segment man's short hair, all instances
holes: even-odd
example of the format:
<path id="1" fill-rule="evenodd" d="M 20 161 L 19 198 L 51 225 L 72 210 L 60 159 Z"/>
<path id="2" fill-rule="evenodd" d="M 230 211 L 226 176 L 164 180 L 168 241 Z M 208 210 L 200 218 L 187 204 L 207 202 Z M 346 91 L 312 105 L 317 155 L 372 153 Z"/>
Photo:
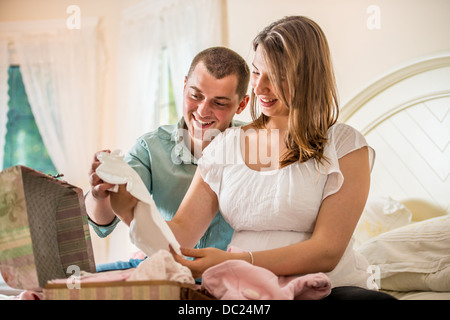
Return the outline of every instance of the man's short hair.
<path id="1" fill-rule="evenodd" d="M 249 67 L 242 57 L 231 49 L 224 47 L 212 47 L 202 51 L 195 56 L 191 64 L 187 77 L 188 79 L 199 62 L 203 62 L 209 73 L 217 79 L 221 79 L 225 77 L 233 74 L 238 77 L 238 84 L 236 90 L 236 92 L 241 100 L 247 93 L 250 75 Z"/>

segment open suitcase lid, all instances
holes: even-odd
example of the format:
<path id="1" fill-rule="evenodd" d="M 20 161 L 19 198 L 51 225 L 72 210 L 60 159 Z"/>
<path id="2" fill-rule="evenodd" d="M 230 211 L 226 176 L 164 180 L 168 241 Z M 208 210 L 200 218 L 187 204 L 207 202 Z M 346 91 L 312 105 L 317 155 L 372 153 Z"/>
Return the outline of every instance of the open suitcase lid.
<path id="1" fill-rule="evenodd" d="M 42 289 L 49 280 L 69 277 L 74 270 L 95 272 L 95 265 L 83 193 L 81 189 L 45 174 L 24 166 L 16 166 L 3 170 L 0 174 L 0 270 L 5 281 L 10 287 L 19 289 L 36 290 Z"/>

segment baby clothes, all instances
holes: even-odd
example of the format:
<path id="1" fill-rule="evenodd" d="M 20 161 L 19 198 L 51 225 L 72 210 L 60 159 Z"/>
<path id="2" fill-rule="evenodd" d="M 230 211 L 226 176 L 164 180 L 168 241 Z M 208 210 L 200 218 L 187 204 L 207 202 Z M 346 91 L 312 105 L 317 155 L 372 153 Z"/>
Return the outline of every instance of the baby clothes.
<path id="1" fill-rule="evenodd" d="M 219 208 L 225 219 L 235 230 L 230 245 L 249 251 L 266 250 L 286 246 L 306 240 L 311 237 L 323 199 L 339 190 L 343 183 L 344 178 L 339 167 L 339 159 L 352 151 L 368 146 L 363 136 L 355 129 L 345 124 L 337 123 L 328 130 L 328 141 L 324 151 L 325 160 L 319 164 L 314 158 L 302 163 L 297 162 L 277 170 L 267 171 L 254 171 L 247 166 L 242 155 L 241 146 L 245 138 L 245 132 L 239 128 L 231 128 L 220 134 L 204 150 L 198 168 L 204 180 L 218 196 Z M 333 286 L 352 285 L 366 287 L 366 281 L 370 275 L 366 272 L 368 263 L 363 256 L 353 251 L 351 242 L 337 266 L 333 271 L 327 274 L 331 278 Z M 374 151 L 369 147 L 369 161 L 372 168 L 374 157 Z"/>
<path id="2" fill-rule="evenodd" d="M 127 281 L 152 280 L 162 280 L 175 281 L 181 283 L 195 284 L 195 281 L 189 268 L 186 267 L 175 261 L 171 253 L 166 250 L 160 250 L 145 260 L 133 271 Z"/>
<path id="3" fill-rule="evenodd" d="M 203 276 L 202 287 L 218 299 L 229 300 L 313 300 L 325 298 L 331 291 L 331 283 L 328 277 L 322 273 L 310 274 L 298 277 L 278 277 L 270 271 L 264 268 L 259 267 L 242 260 L 229 260 L 205 270 Z M 229 251 L 235 252 L 240 250 L 231 247 Z"/>
<path id="4" fill-rule="evenodd" d="M 132 268 L 124 270 L 117 270 L 94 273 L 90 273 L 81 271 L 79 276 L 66 279 L 55 279 L 50 281 L 50 283 L 58 284 L 71 282 L 77 280 L 80 284 L 87 283 L 112 282 L 131 281 L 138 281 L 161 280 L 176 281 L 182 283 L 187 283 L 194 284 L 195 280 L 193 279 L 191 271 L 186 267 L 175 261 L 171 253 L 166 250 L 159 250 L 139 264 L 136 268 Z"/>
<path id="5" fill-rule="evenodd" d="M 134 218 L 131 223 L 129 232 L 132 243 L 141 250 L 148 256 L 149 256 L 161 249 L 165 250 L 169 250 L 169 245 L 173 248 L 175 252 L 181 255 L 180 246 L 166 222 L 156 210 L 152 210 L 153 200 L 150 194 L 137 173 L 124 161 L 123 156 L 118 150 L 111 153 L 103 152 L 97 157 L 102 163 L 96 170 L 97 175 L 104 181 L 115 185 L 122 184 L 126 184 L 126 188 L 129 193 L 139 200 L 134 210 Z M 110 191 L 118 191 L 114 189 Z"/>

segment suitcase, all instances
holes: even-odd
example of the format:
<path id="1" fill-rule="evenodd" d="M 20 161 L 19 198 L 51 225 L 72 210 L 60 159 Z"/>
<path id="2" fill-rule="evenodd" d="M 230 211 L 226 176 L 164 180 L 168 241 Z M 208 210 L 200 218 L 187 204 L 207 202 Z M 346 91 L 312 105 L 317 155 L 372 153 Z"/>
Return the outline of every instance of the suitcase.
<path id="1" fill-rule="evenodd" d="M 74 269 L 89 272 L 95 272 L 95 264 L 83 194 L 82 190 L 66 182 L 24 166 L 16 166 L 3 170 L 0 174 L 0 271 L 6 283 L 12 288 L 41 291 L 49 280 L 70 277 Z"/>

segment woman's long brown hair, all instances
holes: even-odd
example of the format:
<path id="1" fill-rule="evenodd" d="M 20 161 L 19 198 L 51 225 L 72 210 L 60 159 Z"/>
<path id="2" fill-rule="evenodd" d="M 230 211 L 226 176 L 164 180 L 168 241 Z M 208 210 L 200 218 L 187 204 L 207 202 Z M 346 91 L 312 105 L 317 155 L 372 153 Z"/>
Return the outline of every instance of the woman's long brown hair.
<path id="1" fill-rule="evenodd" d="M 280 160 L 280 166 L 284 167 L 298 161 L 303 162 L 313 158 L 321 162 L 325 159 L 323 154 L 327 139 L 327 131 L 337 120 L 339 111 L 337 93 L 335 80 L 328 43 L 322 30 L 316 23 L 308 18 L 300 16 L 293 16 L 284 18 L 271 24 L 258 34 L 253 43 L 254 50 L 261 47 L 271 82 L 278 91 L 279 97 L 289 109 L 289 119 L 288 132 L 285 137 L 287 150 Z M 260 114 L 258 106 L 258 100 L 253 90 L 251 100 L 251 114 L 256 128 L 265 128 L 269 120 L 264 114 Z"/>

